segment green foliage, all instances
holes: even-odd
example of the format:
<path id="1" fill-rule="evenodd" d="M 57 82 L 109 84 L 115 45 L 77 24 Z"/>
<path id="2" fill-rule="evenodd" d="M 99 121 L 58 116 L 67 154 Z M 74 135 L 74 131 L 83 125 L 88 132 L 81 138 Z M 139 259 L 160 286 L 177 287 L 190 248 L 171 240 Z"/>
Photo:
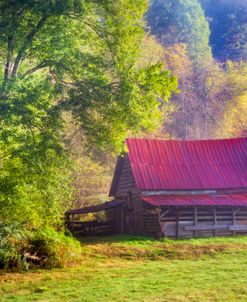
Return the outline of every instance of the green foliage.
<path id="1" fill-rule="evenodd" d="M 209 45 L 209 37 L 210 33 L 209 26 L 198 0 L 153 0 L 151 3 L 150 8 L 147 14 L 147 19 L 152 33 L 158 36 L 161 42 L 168 46 L 180 43 L 188 44 L 188 51 L 191 59 L 196 63 L 200 63 L 208 59 L 211 55 L 211 49 Z"/>
<path id="2" fill-rule="evenodd" d="M 55 231 L 52 227 L 46 227 L 41 229 L 32 236 L 29 242 L 29 250 L 30 255 L 35 255 L 38 259 L 38 265 L 43 268 L 68 267 L 73 265 L 78 262 L 81 258 L 81 247 L 79 242 L 73 238 L 68 236 L 64 235 L 64 233 Z"/>
<path id="3" fill-rule="evenodd" d="M 21 228 L 19 224 L 15 223 L 11 224 L 2 224 L 1 222 L 0 227 L 0 269 L 15 269 L 19 270 L 26 269 L 28 265 L 24 256 L 24 251 L 28 245 L 27 239 L 28 233 Z"/>
<path id="4" fill-rule="evenodd" d="M 162 120 L 159 98 L 167 101 L 172 92 L 176 90 L 177 82 L 159 63 L 142 67 L 138 64 L 141 54 L 141 42 L 144 36 L 143 14 L 147 8 L 147 1 L 133 1 L 129 0 L 81 1 L 66 0 L 60 1 L 6 1 L 0 2 L 0 54 L 4 61 L 0 68 L 0 162 L 2 168 L 0 178 L 0 219 L 4 222 L 26 222 L 29 229 L 36 229 L 48 224 L 56 227 L 60 224 L 64 209 L 70 207 L 72 198 L 71 167 L 68 157 L 67 143 L 65 139 L 64 112 L 72 113 L 74 120 L 82 130 L 88 149 L 96 145 L 100 149 L 120 152 L 123 148 L 123 141 L 125 136 L 155 129 Z"/>
<path id="5" fill-rule="evenodd" d="M 58 119 L 56 112 L 49 113 L 51 109 L 51 104 L 50 99 L 54 96 L 53 89 L 46 80 L 42 80 L 35 83 L 33 78 L 21 83 L 17 81 L 10 92 L 6 103 L 7 109 L 1 111 L 0 147 L 2 170 L 0 178 L 0 201 L 1 205 L 0 214 L 0 219 L 6 222 L 16 221 L 28 223 L 27 226 L 36 228 L 48 222 L 52 223 L 55 225 L 59 223 L 64 209 L 69 202 L 71 193 L 69 174 L 69 165 L 63 150 L 61 140 L 60 127 L 61 123 Z"/>
<path id="6" fill-rule="evenodd" d="M 1 209 L 0 216 L 2 221 L 9 222 L 14 221 L 25 222 L 29 228 L 37 228 L 46 223 L 50 223 L 55 226 L 56 226 L 62 223 L 63 213 L 68 204 L 68 200 L 70 199 L 70 191 L 68 187 L 70 180 L 68 175 L 64 175 L 60 172 L 66 173 L 66 170 L 61 171 L 62 164 L 56 167 L 53 162 L 49 167 L 49 164 L 35 169 L 22 163 L 20 159 L 8 160 L 8 161 L 1 176 Z M 48 162 L 56 159 L 56 156 L 50 156 L 46 158 Z"/>
<path id="7" fill-rule="evenodd" d="M 104 23 L 99 20 L 92 19 L 92 15 L 87 22 L 89 26 L 97 29 L 96 35 L 92 31 L 93 41 L 97 40 L 99 45 L 95 53 L 95 58 L 96 62 L 100 62 L 100 67 L 95 74 L 90 71 L 87 75 L 86 72 L 87 68 L 97 68 L 95 63 L 89 66 L 85 66 L 83 78 L 88 77 L 83 81 L 79 82 L 77 88 L 69 90 L 70 102 L 74 116 L 78 118 L 90 145 L 98 145 L 101 149 L 107 150 L 111 149 L 120 152 L 123 147 L 123 141 L 127 135 L 136 135 L 141 132 L 154 130 L 161 122 L 162 118 L 162 114 L 159 110 L 160 103 L 156 100 L 159 97 L 167 100 L 172 92 L 176 91 L 177 82 L 175 78 L 171 77 L 169 73 L 164 71 L 162 64 L 157 64 L 144 68 L 140 68 L 138 62 L 141 55 L 141 43 L 144 36 L 142 16 L 146 8 L 146 1 L 128 1 L 124 0 L 110 5 L 111 1 L 107 2 L 101 6 Z M 99 40 L 99 35 L 104 40 Z"/>
<path id="8" fill-rule="evenodd" d="M 50 227 L 44 227 L 35 232 L 27 231 L 26 226 L 18 223 L 10 223 L 6 224 L 0 224 L 0 269 L 20 270 L 27 270 L 31 268 L 43 268 L 64 267 L 68 267 L 74 265 L 80 260 L 81 254 L 81 248 L 80 243 L 73 238 L 65 235 L 63 232 L 59 232 Z"/>
<path id="9" fill-rule="evenodd" d="M 109 148 L 119 151 L 122 147 L 122 140 L 129 134 L 139 133 L 141 129 L 152 130 L 157 126 L 161 119 L 157 97 L 169 97 L 172 91 L 176 90 L 176 80 L 163 71 L 160 64 L 138 70 L 136 63 L 141 53 L 140 45 L 144 34 L 142 17 L 147 7 L 147 1 L 136 1 L 124 0 L 116 2 L 110 1 L 88 1 L 81 9 L 79 17 L 65 1 L 60 10 L 54 10 L 53 6 L 60 2 L 55 1 L 45 14 L 43 10 L 43 4 L 38 3 L 25 7 L 15 26 L 9 21 L 10 26 L 14 31 L 14 36 L 10 35 L 10 29 L 6 28 L 3 37 L 5 47 L 3 51 L 7 57 L 3 81 L 3 92 L 12 88 L 12 80 L 16 77 L 25 82 L 29 76 L 33 75 L 32 79 L 37 84 L 37 76 L 48 80 L 53 84 L 56 103 L 54 110 L 71 110 L 76 118 L 80 122 L 88 141 L 103 148 Z M 13 43 L 13 50 L 4 38 L 7 34 Z M 12 21 L 15 17 L 16 10 L 10 6 L 9 11 L 14 14 Z M 15 53 L 21 56 L 21 60 L 17 62 L 14 56 Z M 150 115 L 154 115 L 153 124 L 150 120 Z M 41 19 L 45 18 L 42 24 L 38 24 Z M 3 11 L 2 16 L 5 17 L 7 13 Z M 139 110 L 144 104 L 145 110 Z M 20 43 L 14 43 L 18 39 Z M 36 35 L 31 35 L 34 31 Z"/>
<path id="10" fill-rule="evenodd" d="M 113 88 L 115 91 L 114 93 L 108 89 L 110 83 L 102 85 L 104 87 L 97 87 L 95 94 L 96 103 L 92 105 L 85 110 L 79 111 L 79 117 L 83 128 L 90 144 L 94 145 L 98 144 L 102 150 L 108 150 L 112 145 L 114 150 L 122 151 L 124 138 L 130 135 L 136 135 L 147 131 L 151 131 L 157 128 L 160 124 L 162 120 L 162 111 L 159 110 L 160 104 L 157 100 L 158 96 L 166 100 L 169 98 L 171 90 L 175 91 L 177 84 L 175 78 L 171 78 L 170 73 L 162 71 L 162 65 L 156 65 L 144 70 L 134 71 L 126 75 L 118 86 Z M 73 99 L 77 102 L 86 96 L 77 90 L 77 94 L 73 94 Z M 78 111 L 73 113 L 77 115 Z"/>

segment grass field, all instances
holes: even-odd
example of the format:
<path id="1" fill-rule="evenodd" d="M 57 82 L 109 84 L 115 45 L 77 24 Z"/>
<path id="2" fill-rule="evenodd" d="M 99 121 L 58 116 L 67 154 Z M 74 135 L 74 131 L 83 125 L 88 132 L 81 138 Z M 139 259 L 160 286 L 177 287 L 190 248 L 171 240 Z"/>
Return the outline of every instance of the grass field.
<path id="1" fill-rule="evenodd" d="M 150 301 L 154 302 L 163 301 L 247 301 L 247 237 L 203 239 L 180 241 L 157 241 L 145 238 L 125 237 L 109 237 L 111 238 L 93 239 L 82 242 L 83 248 L 83 253 L 81 262 L 78 266 L 67 269 L 58 269 L 50 271 L 37 271 L 22 273 L 1 273 L 0 278 L 0 301 L 38 301 L 43 302 L 48 301 L 52 302 L 61 301 L 84 301 L 88 302 L 95 301 L 106 302 L 135 301 Z"/>

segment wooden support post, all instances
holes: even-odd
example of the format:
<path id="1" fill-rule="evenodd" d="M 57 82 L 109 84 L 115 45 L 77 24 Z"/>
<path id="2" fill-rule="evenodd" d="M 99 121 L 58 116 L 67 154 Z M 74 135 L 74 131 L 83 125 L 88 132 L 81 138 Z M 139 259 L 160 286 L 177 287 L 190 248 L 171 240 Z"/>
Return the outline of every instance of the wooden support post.
<path id="1" fill-rule="evenodd" d="M 194 226 L 197 226 L 198 218 L 197 208 L 195 206 L 194 211 Z M 193 231 L 193 236 L 196 237 L 197 237 L 197 231 L 195 231 L 197 230 Z"/>
<path id="2" fill-rule="evenodd" d="M 65 214 L 65 227 L 69 229 L 70 227 L 70 215 L 69 214 Z"/>
<path id="3" fill-rule="evenodd" d="M 233 227 L 236 226 L 236 215 L 240 210 L 240 208 L 236 208 L 238 209 L 233 209 L 232 216 L 233 228 L 233 232 L 232 230 L 234 237 L 236 235 L 236 231 L 234 230 L 237 229 Z"/>
<path id="4" fill-rule="evenodd" d="M 217 210 L 215 207 L 213 211 L 214 217 L 214 224 L 216 227 L 217 223 Z M 217 233 L 217 232 L 215 229 L 213 232 L 213 236 L 216 237 Z"/>
<path id="5" fill-rule="evenodd" d="M 158 234 L 159 238 L 161 236 L 165 236 L 165 234 L 163 232 L 161 220 L 161 210 L 162 212 L 161 208 L 156 208 L 156 211 L 158 219 L 160 231 L 160 234 Z"/>
<path id="6" fill-rule="evenodd" d="M 169 207 L 166 211 L 162 212 L 163 211 L 159 208 L 157 212 L 158 218 L 159 223 L 160 227 L 161 234 L 164 236 L 166 236 L 166 233 L 164 229 L 163 230 L 163 225 L 161 221 L 161 220 L 165 218 L 165 217 L 171 210 Z"/>
<path id="7" fill-rule="evenodd" d="M 177 212 L 177 216 L 176 219 L 177 217 L 176 222 L 176 239 L 179 239 L 179 222 L 181 213 L 179 212 Z"/>
<path id="8" fill-rule="evenodd" d="M 235 225 L 236 223 L 236 215 L 234 210 L 233 208 L 232 215 L 232 224 Z M 236 231 L 232 231 L 233 236 L 236 236 Z"/>
<path id="9" fill-rule="evenodd" d="M 233 226 L 235 226 L 236 222 L 236 212 L 237 212 L 234 208 L 232 214 L 232 221 L 233 219 L 232 223 L 233 221 Z M 236 231 L 234 229 L 233 231 L 233 235 L 235 236 L 236 235 Z"/>
<path id="10" fill-rule="evenodd" d="M 74 226 L 74 216 L 76 215 L 72 214 L 72 222 L 71 224 L 72 230 L 73 233 L 75 229 Z"/>

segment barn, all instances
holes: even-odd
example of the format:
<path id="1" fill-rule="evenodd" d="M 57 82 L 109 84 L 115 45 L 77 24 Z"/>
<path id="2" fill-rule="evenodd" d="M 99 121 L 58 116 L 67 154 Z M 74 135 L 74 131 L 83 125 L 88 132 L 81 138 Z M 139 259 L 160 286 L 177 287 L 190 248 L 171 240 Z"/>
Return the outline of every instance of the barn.
<path id="1" fill-rule="evenodd" d="M 149 139 L 138 139 L 132 138 L 126 140 L 127 153 L 118 157 L 109 196 L 114 200 L 105 204 L 105 219 L 104 223 L 111 223 L 113 232 L 120 232 L 126 234 L 146 235 L 158 237 L 188 238 L 195 237 L 224 236 L 242 234 L 247 234 L 247 138 L 212 140 L 184 141 Z"/>

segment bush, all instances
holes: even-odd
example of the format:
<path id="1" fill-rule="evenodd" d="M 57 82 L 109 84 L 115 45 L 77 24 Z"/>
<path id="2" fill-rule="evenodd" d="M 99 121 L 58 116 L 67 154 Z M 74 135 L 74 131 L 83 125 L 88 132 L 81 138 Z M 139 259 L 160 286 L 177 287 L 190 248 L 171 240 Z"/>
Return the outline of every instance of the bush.
<path id="1" fill-rule="evenodd" d="M 6 224 L 1 223 L 0 226 L 0 269 L 15 269 L 20 270 L 28 268 L 28 264 L 24 255 L 26 250 L 28 246 L 28 236 L 29 236 L 28 232 L 23 229 L 18 223 Z"/>
<path id="2" fill-rule="evenodd" d="M 10 270 L 25 270 L 36 267 L 45 268 L 53 268 L 70 266 L 78 262 L 81 257 L 81 248 L 80 243 L 73 238 L 65 235 L 64 233 L 55 231 L 52 227 L 46 227 L 34 232 L 26 231 L 22 225 L 15 223 L 10 224 L 0 224 L 0 269 Z"/>
<path id="3" fill-rule="evenodd" d="M 52 227 L 45 227 L 34 234 L 34 235 L 30 240 L 29 255 L 30 259 L 34 259 L 33 263 L 37 262 L 38 266 L 45 268 L 54 268 L 71 266 L 80 260 L 81 256 L 81 247 L 78 241 L 71 237 L 67 236 L 63 233 L 55 231 Z"/>

